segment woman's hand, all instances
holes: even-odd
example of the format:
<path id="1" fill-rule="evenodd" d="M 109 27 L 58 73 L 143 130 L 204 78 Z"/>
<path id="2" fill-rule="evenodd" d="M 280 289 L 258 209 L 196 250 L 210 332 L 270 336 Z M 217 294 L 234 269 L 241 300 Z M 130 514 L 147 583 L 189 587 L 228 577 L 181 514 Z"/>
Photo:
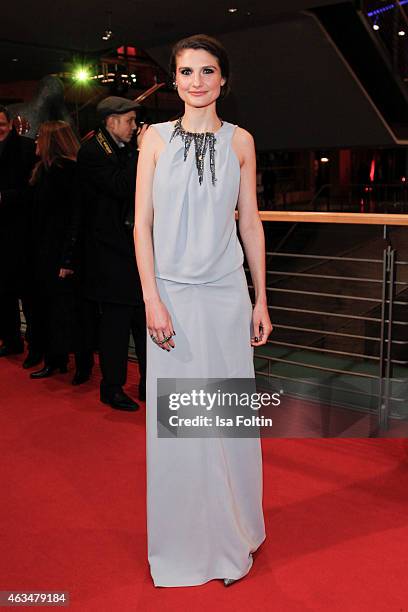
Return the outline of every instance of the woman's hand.
<path id="1" fill-rule="evenodd" d="M 270 320 L 267 304 L 263 303 L 254 305 L 252 320 L 253 324 L 254 336 L 251 340 L 251 345 L 255 347 L 260 346 L 266 344 L 269 336 L 272 331 L 273 327 Z"/>
<path id="2" fill-rule="evenodd" d="M 165 305 L 158 298 L 153 301 L 146 303 L 146 315 L 148 331 L 153 342 L 163 349 L 169 351 L 176 346 L 172 338 L 175 333 L 170 315 Z"/>
<path id="3" fill-rule="evenodd" d="M 74 271 L 71 269 L 61 268 L 59 272 L 59 278 L 63 278 L 62 279 L 66 278 L 66 277 L 74 274 Z"/>

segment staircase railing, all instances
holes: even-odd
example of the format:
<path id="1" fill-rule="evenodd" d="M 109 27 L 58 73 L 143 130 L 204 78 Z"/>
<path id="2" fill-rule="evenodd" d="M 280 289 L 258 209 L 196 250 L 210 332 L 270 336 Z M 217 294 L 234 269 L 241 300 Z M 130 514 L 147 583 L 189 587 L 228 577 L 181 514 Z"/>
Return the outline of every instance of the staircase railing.
<path id="1" fill-rule="evenodd" d="M 277 387 L 288 394 L 313 399 L 324 397 L 326 402 L 370 417 L 370 435 L 380 435 L 389 430 L 391 425 L 408 417 L 408 261 L 401 259 L 391 243 L 390 227 L 406 228 L 408 240 L 408 215 L 397 215 L 260 211 L 266 234 L 272 230 L 272 224 L 277 222 L 314 223 L 325 224 L 320 231 L 326 231 L 341 224 L 370 225 L 375 233 L 375 252 L 367 256 L 339 256 L 322 252 L 296 251 L 296 236 L 285 244 L 285 250 L 267 251 L 268 305 L 275 330 L 266 346 L 255 352 L 256 374 L 261 385 Z M 299 261 L 316 262 L 317 266 L 308 268 L 306 274 L 299 266 Z"/>

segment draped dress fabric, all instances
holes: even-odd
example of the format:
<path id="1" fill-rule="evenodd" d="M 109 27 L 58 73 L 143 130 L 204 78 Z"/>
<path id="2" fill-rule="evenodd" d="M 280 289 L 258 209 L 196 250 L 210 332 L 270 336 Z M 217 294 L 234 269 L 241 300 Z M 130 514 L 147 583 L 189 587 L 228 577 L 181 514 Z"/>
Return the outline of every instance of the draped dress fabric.
<path id="1" fill-rule="evenodd" d="M 156 281 L 160 295 L 172 318 L 176 347 L 168 353 L 147 339 L 147 505 L 148 557 L 155 586 L 194 586 L 215 579 L 243 577 L 252 567 L 252 554 L 265 538 L 262 504 L 262 458 L 259 438 L 157 438 L 157 378 L 254 378 L 253 350 L 250 344 L 252 308 L 243 267 L 243 253 L 237 237 L 234 212 L 239 192 L 240 166 L 231 144 L 235 126 L 225 121 L 216 133 L 215 156 L 216 184 L 212 185 L 208 154 L 205 159 L 203 184 L 199 184 L 193 142 L 184 162 L 184 144 L 180 136 L 170 140 L 175 124 L 168 122 L 154 125 L 166 145 L 157 162 L 153 183 L 153 234 Z"/>

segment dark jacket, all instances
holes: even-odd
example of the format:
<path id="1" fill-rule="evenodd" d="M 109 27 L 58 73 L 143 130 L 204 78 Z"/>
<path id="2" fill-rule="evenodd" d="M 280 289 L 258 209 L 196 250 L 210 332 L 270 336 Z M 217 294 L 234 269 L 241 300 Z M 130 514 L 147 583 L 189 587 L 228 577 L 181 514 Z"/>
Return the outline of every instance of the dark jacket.
<path id="1" fill-rule="evenodd" d="M 37 291 L 49 294 L 72 291 L 72 284 L 78 273 L 78 261 L 76 246 L 78 236 L 81 205 L 77 176 L 77 165 L 75 161 L 64 159 L 56 162 L 48 169 L 42 168 L 37 181 L 32 190 L 30 260 L 27 267 L 31 270 L 31 277 Z M 58 278 L 61 267 L 74 270 L 74 276 L 63 279 Z"/>
<path id="2" fill-rule="evenodd" d="M 1 195 L 0 210 L 0 294 L 19 291 L 22 289 L 23 279 L 24 251 L 26 242 L 26 235 L 28 220 L 28 212 L 26 206 L 26 197 L 30 175 L 35 162 L 35 144 L 33 140 L 19 136 L 13 129 L 0 152 L 0 191 Z"/>
<path id="3" fill-rule="evenodd" d="M 93 137 L 82 145 L 78 157 L 79 174 L 84 202 L 84 253 L 83 288 L 85 296 L 96 301 L 135 305 L 142 304 L 141 286 L 136 264 L 133 239 L 133 217 L 137 152 L 128 146 L 118 147 L 106 130 L 100 128 Z"/>

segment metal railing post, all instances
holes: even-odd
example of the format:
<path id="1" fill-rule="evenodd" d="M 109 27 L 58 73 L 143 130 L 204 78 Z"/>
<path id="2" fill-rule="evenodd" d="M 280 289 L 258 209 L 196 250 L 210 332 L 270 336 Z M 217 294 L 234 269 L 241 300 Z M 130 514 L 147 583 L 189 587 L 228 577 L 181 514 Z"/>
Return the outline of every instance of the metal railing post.
<path id="1" fill-rule="evenodd" d="M 388 263 L 388 313 L 387 336 L 387 345 L 386 366 L 385 375 L 384 398 L 383 428 L 388 431 L 388 421 L 390 409 L 389 408 L 392 384 L 391 383 L 393 375 L 392 352 L 393 311 L 395 291 L 395 250 L 389 246 Z"/>
<path id="2" fill-rule="evenodd" d="M 385 364 L 385 357 L 386 351 L 385 342 L 386 310 L 387 289 L 388 275 L 388 263 L 390 246 L 387 246 L 383 251 L 382 283 L 381 306 L 380 338 L 379 370 L 378 406 L 378 424 L 380 429 L 382 428 L 384 418 L 383 418 L 385 407 L 383 400 L 383 391 L 386 367 Z M 384 226 L 384 233 L 386 232 L 386 228 Z"/>

